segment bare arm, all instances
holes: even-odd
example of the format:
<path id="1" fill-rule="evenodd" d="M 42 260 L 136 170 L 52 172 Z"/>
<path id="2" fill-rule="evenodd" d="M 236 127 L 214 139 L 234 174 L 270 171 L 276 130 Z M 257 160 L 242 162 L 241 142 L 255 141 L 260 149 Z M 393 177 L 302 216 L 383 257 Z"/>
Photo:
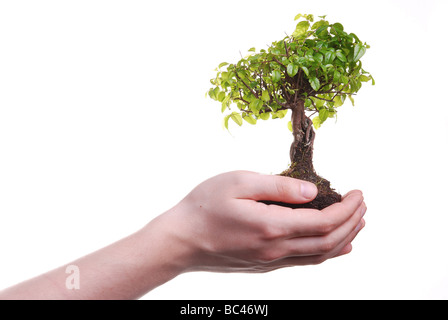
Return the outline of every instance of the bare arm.
<path id="1" fill-rule="evenodd" d="M 59 268 L 4 290 L 0 292 L 0 299 L 136 299 L 158 286 L 185 272 L 196 271 L 237 272 L 264 272 L 284 267 L 322 263 L 328 259 L 349 253 L 352 241 L 365 224 L 363 218 L 366 208 L 360 191 L 349 192 L 342 201 L 321 211 L 309 209 L 293 209 L 260 203 L 256 200 L 267 200 L 300 203 L 312 200 L 317 193 L 314 185 L 294 179 L 242 171 L 236 171 L 219 175 L 203 182 L 174 207 L 153 220 L 137 232 L 119 241 Z M 79 275 L 66 273 L 68 264 L 79 271 Z M 79 283 L 71 282 L 75 276 L 79 276 Z"/>

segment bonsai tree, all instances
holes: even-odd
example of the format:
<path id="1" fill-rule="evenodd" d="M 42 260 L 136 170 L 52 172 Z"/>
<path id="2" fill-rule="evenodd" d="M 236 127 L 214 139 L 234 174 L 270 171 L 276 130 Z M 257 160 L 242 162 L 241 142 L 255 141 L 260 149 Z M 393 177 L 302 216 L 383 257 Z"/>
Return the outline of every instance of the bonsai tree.
<path id="1" fill-rule="evenodd" d="M 222 112 L 229 111 L 224 118 L 224 126 L 228 129 L 230 119 L 240 126 L 245 122 L 254 125 L 260 120 L 284 118 L 290 110 L 291 120 L 288 125 L 294 137 L 290 150 L 291 166 L 280 175 L 311 181 L 317 185 L 319 192 L 315 200 L 305 205 L 295 205 L 281 204 L 296 207 L 308 207 L 320 209 L 341 200 L 341 196 L 330 187 L 330 182 L 316 174 L 313 165 L 313 148 L 315 133 L 313 126 L 316 130 L 328 119 L 336 116 L 337 110 L 348 98 L 354 106 L 353 96 L 361 89 L 363 82 L 374 81 L 371 75 L 362 68 L 361 59 L 369 46 L 361 41 L 355 34 L 346 32 L 342 24 L 328 22 L 324 15 L 316 23 L 312 14 L 299 14 L 294 18 L 299 21 L 294 32 L 281 40 L 273 42 L 267 49 L 262 49 L 257 52 L 255 48 L 248 49 L 249 54 L 234 64 L 224 62 L 218 65 L 216 78 L 210 80 L 213 86 L 207 93 L 211 98 L 221 103 Z"/>

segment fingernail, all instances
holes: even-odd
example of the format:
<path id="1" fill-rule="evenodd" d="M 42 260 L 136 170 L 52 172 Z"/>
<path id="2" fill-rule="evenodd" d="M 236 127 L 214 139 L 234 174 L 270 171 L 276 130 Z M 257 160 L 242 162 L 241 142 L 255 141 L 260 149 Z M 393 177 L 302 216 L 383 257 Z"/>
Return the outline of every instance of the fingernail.
<path id="1" fill-rule="evenodd" d="M 318 191 L 316 186 L 314 184 L 306 182 L 303 182 L 301 191 L 303 196 L 304 197 L 308 199 L 312 199 L 316 196 Z"/>
<path id="2" fill-rule="evenodd" d="M 360 221 L 357 226 L 356 225 L 355 232 L 361 231 L 360 230 L 360 228 L 361 230 L 364 224 L 363 221 Z"/>
<path id="3" fill-rule="evenodd" d="M 364 204 L 363 207 L 361 210 L 361 217 L 365 217 L 364 216 L 366 212 L 367 208 Z"/>

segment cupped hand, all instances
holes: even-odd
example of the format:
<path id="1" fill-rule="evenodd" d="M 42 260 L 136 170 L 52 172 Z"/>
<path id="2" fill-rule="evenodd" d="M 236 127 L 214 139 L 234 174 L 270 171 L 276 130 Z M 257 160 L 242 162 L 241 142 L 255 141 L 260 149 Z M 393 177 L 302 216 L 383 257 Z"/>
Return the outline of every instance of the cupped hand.
<path id="1" fill-rule="evenodd" d="M 355 190 L 346 194 L 340 203 L 334 204 L 320 211 L 312 209 L 294 209 L 261 203 L 260 200 L 300 203 L 309 202 L 316 196 L 317 188 L 311 183 L 291 178 L 244 171 L 236 171 L 219 175 L 203 182 L 192 191 L 176 206 L 166 213 L 173 237 L 184 246 L 188 248 L 185 271 L 243 272 L 265 272 L 284 267 L 302 265 L 319 264 L 328 259 L 349 253 L 351 249 L 351 243 L 358 233 L 365 225 L 364 216 L 366 208 L 361 191 Z"/>

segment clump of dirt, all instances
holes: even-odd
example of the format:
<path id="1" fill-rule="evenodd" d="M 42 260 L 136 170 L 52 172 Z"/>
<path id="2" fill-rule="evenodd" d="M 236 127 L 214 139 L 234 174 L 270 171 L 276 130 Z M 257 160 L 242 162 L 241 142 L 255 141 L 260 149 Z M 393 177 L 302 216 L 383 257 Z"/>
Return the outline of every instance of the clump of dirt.
<path id="1" fill-rule="evenodd" d="M 280 175 L 299 179 L 311 182 L 315 184 L 318 189 L 318 193 L 315 199 L 309 203 L 301 204 L 281 204 L 293 208 L 311 208 L 321 210 L 337 202 L 341 202 L 341 195 L 333 189 L 331 187 L 329 181 L 317 175 L 315 171 L 311 168 L 307 167 L 300 163 L 293 163 L 290 168 L 286 170 L 282 173 Z"/>
<path id="2" fill-rule="evenodd" d="M 302 145 L 297 147 L 295 154 L 294 160 L 288 169 L 281 173 L 280 175 L 307 181 L 314 183 L 318 189 L 318 194 L 314 200 L 308 203 L 302 204 L 292 204 L 280 202 L 268 201 L 263 202 L 267 204 L 274 204 L 294 208 L 309 208 L 321 210 L 335 203 L 340 202 L 342 198 L 340 194 L 331 188 L 329 181 L 321 177 L 315 172 L 312 161 L 312 150 L 307 146 Z"/>

